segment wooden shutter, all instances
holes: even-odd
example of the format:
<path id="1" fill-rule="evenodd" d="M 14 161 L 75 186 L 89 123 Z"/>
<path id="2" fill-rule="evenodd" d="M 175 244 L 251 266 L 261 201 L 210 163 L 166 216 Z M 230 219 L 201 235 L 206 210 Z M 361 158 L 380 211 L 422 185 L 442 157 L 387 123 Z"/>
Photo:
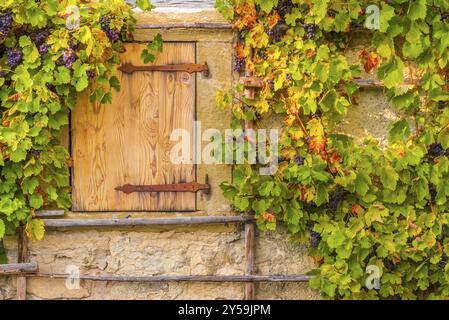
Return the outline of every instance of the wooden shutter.
<path id="1" fill-rule="evenodd" d="M 195 193 L 134 193 L 128 195 L 115 190 L 116 187 L 128 184 L 138 185 L 169 184 L 195 181 L 195 165 L 173 165 L 170 160 L 170 151 L 175 142 L 170 142 L 170 135 L 173 130 L 179 128 L 187 130 L 193 138 L 193 122 L 195 118 L 195 75 L 182 72 L 136 72 L 131 74 L 120 73 L 118 76 L 121 84 L 121 91 L 115 94 L 111 105 L 93 104 L 89 102 L 87 93 L 80 97 L 77 105 L 72 114 L 72 145 L 73 167 L 72 177 L 73 199 L 73 211 L 188 211 L 195 210 Z M 195 63 L 195 43 L 165 43 L 162 52 L 152 64 L 157 65 L 188 63 Z M 145 45 L 137 44 L 128 44 L 121 61 L 143 66 L 140 54 Z"/>

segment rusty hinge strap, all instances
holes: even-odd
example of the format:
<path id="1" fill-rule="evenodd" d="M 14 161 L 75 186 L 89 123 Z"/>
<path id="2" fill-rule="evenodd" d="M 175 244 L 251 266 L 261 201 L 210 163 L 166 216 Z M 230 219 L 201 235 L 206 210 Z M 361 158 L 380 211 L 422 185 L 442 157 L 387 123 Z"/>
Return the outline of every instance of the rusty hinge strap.
<path id="1" fill-rule="evenodd" d="M 160 192 L 188 192 L 195 193 L 203 189 L 207 194 L 210 190 L 210 186 L 208 182 L 208 177 L 206 174 L 206 180 L 204 184 L 201 184 L 197 182 L 184 183 L 172 184 L 144 185 L 134 185 L 128 184 L 115 188 L 116 191 L 120 191 L 126 194 L 137 193 Z"/>
<path id="2" fill-rule="evenodd" d="M 210 186 L 207 184 L 200 184 L 196 182 L 189 183 L 170 184 L 150 185 L 133 185 L 127 184 L 123 186 L 118 187 L 114 190 L 120 191 L 126 194 L 136 193 L 155 192 L 190 192 L 195 193 L 201 190 L 209 190 Z"/>
<path id="3" fill-rule="evenodd" d="M 132 73 L 141 71 L 158 72 L 186 72 L 190 73 L 201 72 L 206 76 L 210 75 L 209 74 L 209 68 L 207 63 L 203 64 L 198 64 L 188 63 L 182 64 L 160 65 L 140 66 L 136 66 L 129 63 L 126 63 L 120 67 L 119 66 L 119 70 L 125 73 L 131 74 Z"/>

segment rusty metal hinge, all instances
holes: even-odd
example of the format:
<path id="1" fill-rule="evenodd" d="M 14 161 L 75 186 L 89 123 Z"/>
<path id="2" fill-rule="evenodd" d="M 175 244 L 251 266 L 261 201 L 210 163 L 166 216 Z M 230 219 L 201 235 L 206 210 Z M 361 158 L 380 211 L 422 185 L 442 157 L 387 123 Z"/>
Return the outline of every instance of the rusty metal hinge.
<path id="1" fill-rule="evenodd" d="M 196 64 L 190 63 L 180 64 L 162 65 L 140 66 L 136 66 L 130 63 L 126 63 L 118 68 L 122 72 L 129 74 L 136 72 L 142 71 L 169 72 L 186 72 L 191 73 L 202 72 L 205 77 L 209 77 L 209 68 L 207 63 L 203 64 Z"/>
<path id="2" fill-rule="evenodd" d="M 206 175 L 204 185 L 197 182 L 170 184 L 148 185 L 134 185 L 128 184 L 115 188 L 116 191 L 120 191 L 126 194 L 138 193 L 161 192 L 186 192 L 195 193 L 201 190 L 203 190 L 206 194 L 210 193 L 210 187 L 208 179 L 208 175 Z"/>

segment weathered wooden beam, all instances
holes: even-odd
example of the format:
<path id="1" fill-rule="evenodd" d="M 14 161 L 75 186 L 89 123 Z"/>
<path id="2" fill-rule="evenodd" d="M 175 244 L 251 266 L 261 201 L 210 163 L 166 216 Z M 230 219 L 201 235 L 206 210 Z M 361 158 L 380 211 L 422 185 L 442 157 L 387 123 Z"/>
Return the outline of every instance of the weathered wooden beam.
<path id="1" fill-rule="evenodd" d="M 61 217 L 65 216 L 65 211 L 63 210 L 43 210 L 35 212 L 35 217 L 38 218 L 52 218 Z"/>
<path id="2" fill-rule="evenodd" d="M 364 88 L 385 88 L 385 86 L 383 82 L 378 80 L 368 79 L 353 79 L 353 81 L 361 87 Z M 413 82 L 404 82 L 404 83 L 397 85 L 401 87 L 408 86 L 413 86 L 417 84 Z"/>
<path id="3" fill-rule="evenodd" d="M 0 264 L 0 275 L 15 275 L 24 273 L 37 272 L 38 270 L 38 266 L 37 262 L 27 262 L 29 263 L 24 263 L 4 264 Z"/>
<path id="4" fill-rule="evenodd" d="M 253 222 L 245 224 L 245 255 L 246 259 L 245 270 L 245 276 L 252 276 L 254 272 L 254 259 L 255 237 L 255 226 Z M 255 296 L 255 287 L 254 283 L 250 282 L 245 284 L 245 300 L 254 300 Z"/>
<path id="5" fill-rule="evenodd" d="M 97 228 L 104 227 L 126 227 L 149 226 L 185 225 L 219 224 L 236 223 L 243 223 L 251 221 L 255 221 L 253 217 L 241 216 L 203 216 L 199 217 L 188 217 L 166 218 L 140 218 L 118 219 L 43 219 L 44 223 L 47 228 L 74 228 L 93 227 Z"/>
<path id="6" fill-rule="evenodd" d="M 21 226 L 19 229 L 18 240 L 18 263 L 28 263 L 28 238 L 25 231 L 25 226 Z M 16 291 L 16 300 L 26 300 L 27 285 L 27 281 L 26 277 L 20 276 L 17 278 Z"/>
<path id="7" fill-rule="evenodd" d="M 210 23 L 194 22 L 189 23 L 178 23 L 156 24 L 138 24 L 135 29 L 232 29 L 232 24 L 226 23 Z"/>
<path id="8" fill-rule="evenodd" d="M 146 276 L 106 275 L 80 275 L 79 280 L 100 281 L 123 282 L 237 282 L 241 283 L 252 282 L 305 282 L 309 281 L 311 277 L 306 275 L 168 275 Z M 23 275 L 27 277 L 35 277 L 57 279 L 66 279 L 74 276 L 67 274 L 39 273 Z"/>

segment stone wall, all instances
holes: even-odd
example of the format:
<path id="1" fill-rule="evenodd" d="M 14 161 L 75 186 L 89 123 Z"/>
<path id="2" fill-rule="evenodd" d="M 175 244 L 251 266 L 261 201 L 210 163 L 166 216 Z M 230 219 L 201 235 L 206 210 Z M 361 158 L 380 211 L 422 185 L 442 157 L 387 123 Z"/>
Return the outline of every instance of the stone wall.
<path id="1" fill-rule="evenodd" d="M 91 275 L 102 274 L 129 275 L 240 275 L 244 273 L 244 232 L 240 225 L 219 226 L 148 228 L 150 227 L 97 230 L 48 231 L 43 241 L 30 243 L 30 258 L 39 263 L 40 272 L 65 273 L 68 265 L 79 266 L 81 274 Z M 121 283 L 82 281 L 80 290 L 67 290 L 64 280 L 41 278 L 28 278 L 27 299 L 244 299 L 244 285 L 236 283 Z M 210 128 L 225 129 L 229 125 L 230 115 L 228 111 L 217 110 L 214 100 L 216 89 L 231 88 L 237 77 L 232 71 L 232 63 L 234 35 L 231 30 L 181 29 L 138 29 L 135 35 L 136 41 L 149 41 L 160 31 L 165 41 L 193 41 L 197 43 L 197 62 L 208 62 L 212 77 L 197 76 L 197 119 L 202 121 L 203 130 Z M 277 232 L 256 232 L 255 273 L 264 275 L 303 274 L 313 267 L 313 260 L 307 256 L 305 248 L 288 242 L 285 230 Z M 379 93 L 369 92 L 363 96 L 361 105 L 353 109 L 341 129 L 358 137 L 370 134 L 380 138 L 384 136 L 388 121 L 395 116 L 384 99 L 379 102 Z M 200 164 L 198 168 L 198 182 L 204 181 L 205 173 L 209 175 L 212 191 L 211 196 L 197 195 L 198 211 L 187 214 L 192 216 L 211 215 L 232 215 L 231 211 L 219 188 L 220 182 L 231 179 L 231 168 L 227 166 L 210 166 Z M 256 285 L 256 299 L 318 299 L 320 294 L 308 288 L 306 283 L 264 283 Z M 152 23 L 225 22 L 217 12 L 210 9 L 182 12 L 155 12 L 139 16 L 139 22 L 143 25 Z M 78 219 L 82 217 L 97 218 L 152 217 L 171 217 L 187 215 L 183 213 L 67 213 L 67 218 Z M 15 277 L 0 277 L 0 299 L 13 299 L 15 294 Z M 11 263 L 17 260 L 16 238 L 6 238 L 5 243 Z"/>

